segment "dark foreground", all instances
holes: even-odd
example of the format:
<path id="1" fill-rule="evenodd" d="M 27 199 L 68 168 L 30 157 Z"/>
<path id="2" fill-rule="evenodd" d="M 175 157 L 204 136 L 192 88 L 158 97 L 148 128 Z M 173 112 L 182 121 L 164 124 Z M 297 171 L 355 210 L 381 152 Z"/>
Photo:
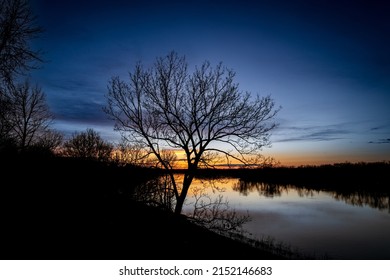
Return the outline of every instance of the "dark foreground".
<path id="1" fill-rule="evenodd" d="M 100 164 L 60 159 L 40 160 L 32 159 L 1 161 L 2 179 L 0 191 L 1 205 L 1 242 L 0 259 L 84 259 L 101 260 L 138 259 L 280 259 L 281 257 L 252 247 L 246 244 L 223 237 L 191 223 L 183 217 L 178 217 L 168 212 L 129 200 L 126 194 L 129 188 L 152 175 L 153 171 L 107 167 Z"/>

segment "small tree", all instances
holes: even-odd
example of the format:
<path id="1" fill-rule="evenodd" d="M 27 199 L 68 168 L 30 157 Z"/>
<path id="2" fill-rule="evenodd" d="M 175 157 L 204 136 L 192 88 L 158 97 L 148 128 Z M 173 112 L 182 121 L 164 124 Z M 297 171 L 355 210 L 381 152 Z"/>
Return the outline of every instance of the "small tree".
<path id="1" fill-rule="evenodd" d="M 130 81 L 126 82 L 117 77 L 112 78 L 107 96 L 108 105 L 105 109 L 106 113 L 115 121 L 115 129 L 124 133 L 130 142 L 143 145 L 159 161 L 160 165 L 169 172 L 172 182 L 176 200 L 175 213 L 181 213 L 184 202 L 191 184 L 198 168 L 202 166 L 214 166 L 216 158 L 221 157 L 225 159 L 225 164 L 238 163 L 245 165 L 259 164 L 261 148 L 269 144 L 270 131 L 277 125 L 271 121 L 277 112 L 274 108 L 274 103 L 270 97 L 251 97 L 250 93 L 240 91 L 234 81 L 235 73 L 219 64 L 214 68 L 206 61 L 190 75 L 188 67 L 184 57 L 179 57 L 176 52 L 172 52 L 165 57 L 159 58 L 151 69 L 145 69 L 140 62 L 135 67 L 134 71 L 130 75 Z M 172 161 L 166 159 L 166 150 L 173 149 L 184 151 L 186 162 L 186 168 L 182 185 L 178 187 L 174 178 Z"/>
<path id="2" fill-rule="evenodd" d="M 58 148 L 62 145 L 63 139 L 63 134 L 60 132 L 56 130 L 52 129 L 47 129 L 39 138 L 34 145 L 34 147 L 40 150 L 45 151 L 56 152 Z"/>
<path id="3" fill-rule="evenodd" d="M 32 88 L 27 80 L 25 83 L 10 88 L 7 97 L 8 108 L 6 118 L 3 123 L 8 127 L 8 131 L 9 137 L 15 140 L 18 146 L 22 151 L 26 148 L 40 141 L 41 138 L 49 131 L 48 128 L 53 120 L 53 117 L 47 105 L 45 95 L 38 86 L 33 87 Z"/>
<path id="4" fill-rule="evenodd" d="M 125 165 L 128 164 L 141 166 L 145 166 L 148 165 L 148 155 L 144 148 L 141 146 L 136 144 L 132 144 L 127 141 L 123 136 L 121 142 L 117 145 L 113 154 L 113 159 L 119 164 Z"/>
<path id="5" fill-rule="evenodd" d="M 111 144 L 103 140 L 99 134 L 99 133 L 89 128 L 84 132 L 74 133 L 71 139 L 64 143 L 64 155 L 72 157 L 91 159 L 95 159 L 104 161 L 108 161 L 111 157 L 111 153 L 113 148 Z"/>

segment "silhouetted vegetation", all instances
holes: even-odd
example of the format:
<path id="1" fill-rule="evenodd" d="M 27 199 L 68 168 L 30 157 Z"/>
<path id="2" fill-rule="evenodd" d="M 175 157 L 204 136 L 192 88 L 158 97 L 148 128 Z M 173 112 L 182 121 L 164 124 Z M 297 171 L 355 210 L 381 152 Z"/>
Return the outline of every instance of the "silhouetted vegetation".
<path id="1" fill-rule="evenodd" d="M 64 143 L 62 153 L 64 156 L 80 158 L 87 159 L 94 159 L 102 161 L 107 161 L 111 160 L 111 154 L 113 149 L 113 145 L 103 140 L 99 133 L 92 129 L 88 129 L 83 132 L 78 132 L 74 133 L 70 139 Z"/>
<path id="2" fill-rule="evenodd" d="M 219 64 L 214 68 L 206 61 L 191 74 L 188 70 L 188 65 L 184 57 L 180 57 L 177 53 L 171 52 L 167 56 L 158 58 L 151 69 L 146 69 L 140 62 L 136 65 L 127 82 L 115 77 L 111 80 L 107 97 L 108 104 L 104 111 L 115 121 L 115 129 L 121 132 L 131 144 L 141 145 L 156 161 L 159 166 L 168 172 L 173 188 L 175 200 L 175 213 L 180 214 L 189 189 L 195 175 L 195 171 L 202 166 L 206 167 L 215 166 L 217 158 L 229 165 L 233 159 L 245 165 L 250 164 L 263 164 L 264 158 L 259 155 L 262 147 L 269 144 L 269 134 L 277 125 L 272 121 L 279 109 L 274 109 L 274 103 L 270 96 L 262 97 L 251 97 L 250 93 L 240 91 L 234 81 L 235 73 Z M 176 156 L 171 149 L 177 149 L 184 152 L 184 179 L 180 187 L 175 181 L 173 172 Z M 225 149 L 217 148 L 217 143 L 222 143 L 229 147 Z"/>
<path id="3" fill-rule="evenodd" d="M 292 251 L 285 245 L 265 240 L 256 241 L 232 231 L 224 237 L 205 229 L 209 225 L 220 228 L 235 226 L 242 222 L 241 217 L 235 220 L 234 212 L 226 212 L 224 208 L 208 208 L 203 204 L 199 204 L 196 213 L 206 213 L 206 219 L 198 219 L 197 224 L 207 223 L 201 227 L 196 226 L 185 216 L 172 214 L 174 207 L 173 192 L 164 170 L 156 168 L 138 167 L 134 165 L 118 165 L 115 161 L 103 162 L 96 159 L 52 156 L 36 153 L 16 153 L 10 157 L 2 156 L 0 160 L 2 173 L 2 186 L 0 190 L 2 199 L 1 210 L 4 229 L 1 236 L 5 244 L 0 254 L 0 258 L 35 258 L 128 259 L 151 258 L 172 259 L 178 257 L 172 248 L 179 247 L 183 258 L 198 258 L 192 253 L 200 248 L 214 248 L 211 253 L 208 249 L 208 258 L 225 259 L 236 259 L 311 258 Z M 348 180 L 357 175 L 361 183 L 376 175 L 376 180 L 367 191 L 388 192 L 388 188 L 380 185 L 386 181 L 389 163 L 378 163 L 338 164 L 332 165 L 289 168 L 238 169 L 224 170 L 198 170 L 197 176 L 207 178 L 214 176 L 241 178 L 236 189 L 243 193 L 254 188 L 268 196 L 277 196 L 284 188 L 282 182 L 290 182 L 302 191 L 302 195 L 308 195 L 310 191 L 323 189 L 337 188 L 345 190 L 336 192 L 334 197 L 358 204 L 368 204 L 380 208 L 386 207 L 385 201 L 375 199 L 362 195 L 363 184 L 332 184 L 340 180 Z M 143 249 L 135 250 L 135 244 L 143 244 Z M 213 210 L 220 211 L 223 215 L 214 215 Z M 319 181 L 326 177 L 326 184 Z M 354 189 L 355 195 L 350 194 Z"/>
<path id="4" fill-rule="evenodd" d="M 243 180 L 258 180 L 261 178 L 262 181 L 286 184 L 293 184 L 299 186 L 307 186 L 318 189 L 331 189 L 344 190 L 378 192 L 390 193 L 387 180 L 390 169 L 390 162 L 383 162 L 363 163 L 339 163 L 330 165 L 310 166 L 304 166 L 293 168 L 268 168 L 254 172 L 245 172 L 240 175 Z"/>
<path id="5" fill-rule="evenodd" d="M 38 138 L 39 133 L 44 133 L 52 119 L 52 116 L 46 103 L 45 96 L 38 86 L 31 88 L 30 83 L 26 82 L 25 83 L 16 87 L 10 94 L 13 106 L 9 118 L 11 122 L 12 130 L 13 131 L 18 143 L 22 150 L 35 142 L 35 138 Z"/>
<path id="6" fill-rule="evenodd" d="M 50 112 L 47 104 L 45 95 L 39 86 L 32 87 L 29 81 L 21 82 L 21 77 L 28 74 L 30 70 L 35 69 L 42 60 L 40 51 L 31 49 L 30 41 L 42 33 L 42 29 L 36 24 L 35 17 L 30 8 L 28 1 L 22 0 L 0 0 L 0 153 L 10 155 L 15 153 L 26 152 L 52 153 L 55 148 L 59 145 L 62 139 L 60 133 L 49 128 L 53 116 Z"/>
<path id="7" fill-rule="evenodd" d="M 114 161 L 118 164 L 129 164 L 141 166 L 153 166 L 153 162 L 150 161 L 148 152 L 145 150 L 141 144 L 132 144 L 128 142 L 126 138 L 122 136 L 121 141 L 115 148 L 112 159 Z"/>
<path id="8" fill-rule="evenodd" d="M 21 151 L 33 146 L 46 145 L 48 149 L 52 148 L 58 144 L 58 142 L 52 142 L 47 146 L 49 137 L 45 134 L 53 135 L 53 132 L 49 129 L 49 125 L 52 123 L 53 117 L 49 110 L 46 100 L 45 95 L 39 87 L 31 87 L 27 80 L 25 83 L 17 85 L 6 90 L 4 97 L 7 99 L 8 109 L 2 124 L 8 128 L 5 137 L 9 139 L 13 139 L 14 142 Z"/>
<path id="9" fill-rule="evenodd" d="M 33 50 L 30 45 L 30 41 L 42 33 L 42 29 L 36 24 L 36 19 L 31 10 L 28 1 L 24 0 L 1 0 L 0 3 L 0 83 L 4 85 L 4 83 L 9 85 L 13 83 L 15 76 L 26 73 L 37 66 L 37 62 L 41 62 L 41 52 L 37 50 Z"/>
<path id="10" fill-rule="evenodd" d="M 48 157 L 22 153 L 9 158 L 1 157 L 2 183 L 0 188 L 2 224 L 1 241 L 3 245 L 0 254 L 0 259 L 176 259 L 180 247 L 180 258 L 195 259 L 205 255 L 193 254 L 203 247 L 209 259 L 273 259 L 279 257 L 271 253 L 266 253 L 251 246 L 213 233 L 188 221 L 184 216 L 173 215 L 172 211 L 158 207 L 147 206 L 145 202 L 139 202 L 140 194 L 147 195 L 146 189 L 140 187 L 161 177 L 161 170 L 154 168 L 142 168 L 131 165 L 118 165 L 112 162 L 103 162 L 96 160 L 54 156 Z"/>
<path id="11" fill-rule="evenodd" d="M 270 167 L 247 169 L 204 169 L 198 170 L 197 177 L 231 177 L 238 178 L 245 182 L 262 182 L 285 185 L 292 184 L 302 187 L 307 187 L 319 189 L 361 190 L 376 192 L 376 191 L 389 193 L 388 180 L 388 174 L 390 174 L 390 162 L 369 162 L 347 163 L 336 163 L 334 164 L 292 167 Z"/>
<path id="12" fill-rule="evenodd" d="M 238 178 L 239 180 L 233 189 L 247 196 L 249 192 L 256 191 L 262 196 L 269 197 L 280 196 L 282 192 L 292 188 L 297 190 L 297 192 L 303 196 L 310 196 L 313 192 L 320 191 L 325 191 L 329 193 L 337 200 L 341 200 L 349 204 L 361 206 L 368 205 L 373 208 L 390 211 L 390 188 L 388 182 L 388 174 L 390 174 L 390 162 L 368 162 L 350 163 L 346 162 L 326 165 L 290 167 L 278 167 L 254 169 L 204 169 L 198 170 L 197 178 Z"/>

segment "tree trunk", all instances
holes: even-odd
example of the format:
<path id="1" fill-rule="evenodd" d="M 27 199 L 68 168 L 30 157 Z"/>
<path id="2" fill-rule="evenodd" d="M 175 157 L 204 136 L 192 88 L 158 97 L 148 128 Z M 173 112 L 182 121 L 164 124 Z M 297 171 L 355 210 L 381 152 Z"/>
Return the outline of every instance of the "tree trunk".
<path id="1" fill-rule="evenodd" d="M 185 200 L 189 189 L 191 184 L 194 177 L 194 176 L 193 172 L 189 171 L 191 172 L 185 174 L 184 177 L 183 183 L 182 190 L 180 194 L 178 199 L 177 199 L 174 213 L 178 215 L 181 214 L 184 203 Z"/>
<path id="2" fill-rule="evenodd" d="M 177 199 L 174 213 L 177 215 L 180 215 L 181 214 L 184 203 L 186 196 L 184 196 L 182 195 L 184 190 L 184 186 L 183 189 L 183 190 L 180 196 L 179 195 L 179 199 Z M 188 192 L 188 187 L 187 190 Z"/>

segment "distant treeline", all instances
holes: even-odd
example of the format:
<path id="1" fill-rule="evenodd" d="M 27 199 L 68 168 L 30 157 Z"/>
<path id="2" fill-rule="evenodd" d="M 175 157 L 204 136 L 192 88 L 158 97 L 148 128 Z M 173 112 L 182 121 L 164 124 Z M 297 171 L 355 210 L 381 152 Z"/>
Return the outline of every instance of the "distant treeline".
<path id="1" fill-rule="evenodd" d="M 23 196 L 30 200 L 32 193 L 35 198 L 39 192 L 46 194 L 50 193 L 56 195 L 59 200 L 66 200 L 66 195 L 77 193 L 81 200 L 95 196 L 99 197 L 121 193 L 131 193 L 138 185 L 162 175 L 164 171 L 157 168 L 142 167 L 134 165 L 119 165 L 114 162 L 103 162 L 96 160 L 56 156 L 21 155 L 12 157 L 1 157 L 0 161 L 3 177 L 1 192 L 17 192 L 19 199 Z M 362 191 L 378 192 L 390 194 L 389 176 L 390 172 L 390 162 L 378 162 L 341 163 L 313 166 L 248 168 L 222 169 L 199 169 L 196 177 L 232 177 L 248 182 L 263 182 L 286 185 L 291 184 L 302 187 L 309 187 L 315 189 L 333 189 L 349 191 Z M 177 170 L 178 173 L 184 170 Z"/>
<path id="2" fill-rule="evenodd" d="M 61 182 L 61 185 L 68 184 L 67 188 L 76 187 L 78 192 L 84 190 L 89 193 L 93 188 L 94 192 L 107 190 L 125 192 L 142 183 L 162 175 L 164 171 L 157 168 L 143 167 L 129 164 L 125 165 L 119 165 L 115 162 L 102 162 L 98 160 L 56 156 L 45 156 L 33 154 L 23 154 L 18 156 L 6 157 L 0 157 L 0 163 L 2 168 L 3 178 L 16 174 L 11 177 L 11 184 L 21 187 L 31 185 L 31 182 L 39 180 L 41 187 L 46 186 L 51 188 Z M 197 177 L 233 177 L 245 181 L 259 181 L 278 184 L 293 184 L 299 186 L 318 188 L 328 188 L 333 186 L 345 189 L 378 191 L 390 193 L 389 177 L 390 171 L 390 161 L 377 162 L 340 163 L 321 165 L 310 165 L 295 167 L 280 167 L 216 169 L 197 169 Z M 175 171 L 181 173 L 185 171 L 179 169 Z"/>
<path id="3" fill-rule="evenodd" d="M 293 184 L 299 186 L 309 186 L 315 188 L 331 188 L 336 187 L 340 189 L 377 191 L 390 193 L 390 162 L 368 162 L 350 163 L 341 163 L 313 166 L 285 167 L 270 167 L 250 169 L 204 169 L 198 171 L 198 177 L 231 177 L 238 178 L 245 181 L 260 181 L 279 184 Z"/>

